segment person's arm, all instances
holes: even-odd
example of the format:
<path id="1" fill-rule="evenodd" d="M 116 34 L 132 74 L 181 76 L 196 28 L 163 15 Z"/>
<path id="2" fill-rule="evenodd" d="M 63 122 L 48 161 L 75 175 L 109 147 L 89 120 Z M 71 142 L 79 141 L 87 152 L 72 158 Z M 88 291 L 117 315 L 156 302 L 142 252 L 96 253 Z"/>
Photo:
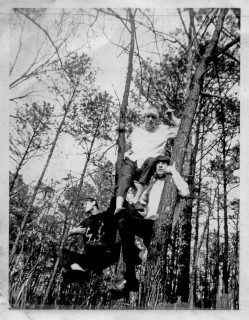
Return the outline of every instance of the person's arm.
<path id="1" fill-rule="evenodd" d="M 174 125 L 171 126 L 167 125 L 163 125 L 164 134 L 167 139 L 167 140 L 171 138 L 173 139 L 176 138 L 179 128 L 181 120 L 175 117 L 174 112 L 175 111 L 170 109 L 170 112 L 167 112 L 167 117 L 169 121 Z"/>
<path id="2" fill-rule="evenodd" d="M 132 148 L 131 136 L 132 132 L 130 134 L 129 131 L 125 126 L 124 124 L 120 123 L 120 125 L 119 126 L 115 126 L 113 130 L 116 134 L 117 136 L 120 132 L 124 132 L 126 133 L 125 148 L 125 153 L 126 151 L 128 155 L 129 154 L 133 153 Z"/>
<path id="3" fill-rule="evenodd" d="M 179 128 L 181 120 L 182 119 L 180 119 L 176 117 L 174 111 L 175 113 L 175 110 L 170 108 L 168 108 L 168 111 L 167 109 L 166 114 L 168 119 L 175 127 Z"/>
<path id="4" fill-rule="evenodd" d="M 134 153 L 133 149 L 132 148 L 132 141 L 134 138 L 134 133 L 136 136 L 137 129 L 139 128 L 135 128 L 134 130 L 127 135 L 126 139 L 125 152 L 125 156 L 128 156 L 132 154 L 133 153 Z"/>
<path id="5" fill-rule="evenodd" d="M 68 233 L 68 236 L 71 236 L 77 234 L 85 234 L 86 232 L 86 228 L 81 224 L 78 226 L 70 229 Z"/>
<path id="6" fill-rule="evenodd" d="M 172 178 L 177 188 L 178 192 L 180 196 L 185 197 L 189 195 L 190 193 L 188 185 L 181 176 L 179 172 L 176 170 L 175 165 L 175 161 L 172 166 L 168 166 L 166 170 L 166 172 L 171 174 L 172 176 Z"/>
<path id="7" fill-rule="evenodd" d="M 133 153 L 132 148 L 132 144 L 130 136 L 128 136 L 125 143 L 125 152 L 128 152 L 129 154 Z"/>

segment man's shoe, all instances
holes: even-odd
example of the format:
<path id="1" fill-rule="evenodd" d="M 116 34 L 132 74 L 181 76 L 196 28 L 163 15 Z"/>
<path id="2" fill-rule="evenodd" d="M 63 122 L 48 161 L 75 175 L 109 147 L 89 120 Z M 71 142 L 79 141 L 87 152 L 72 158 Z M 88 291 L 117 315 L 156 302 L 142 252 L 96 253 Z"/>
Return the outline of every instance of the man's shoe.
<path id="1" fill-rule="evenodd" d="M 111 294 L 111 298 L 117 300 L 115 299 L 128 298 L 129 296 L 129 292 L 125 287 L 127 281 L 124 279 L 121 280 L 116 282 L 110 283 L 107 287 Z"/>
<path id="2" fill-rule="evenodd" d="M 139 284 L 137 279 L 135 279 L 132 281 L 128 281 L 125 279 L 123 279 L 115 283 L 113 283 L 108 286 L 108 289 L 112 292 L 119 292 L 125 295 L 131 291 L 135 292 L 139 290 Z"/>
<path id="3" fill-rule="evenodd" d="M 139 257 L 142 261 L 146 261 L 147 259 L 148 254 L 148 250 L 145 248 L 139 253 L 138 257 L 139 255 Z"/>
<path id="4" fill-rule="evenodd" d="M 85 272 L 86 270 L 82 268 L 79 264 L 75 263 L 71 264 L 70 268 L 75 271 L 80 271 Z"/>
<path id="5" fill-rule="evenodd" d="M 139 211 L 144 211 L 144 206 L 138 201 L 135 203 L 133 203 L 135 209 Z"/>
<path id="6" fill-rule="evenodd" d="M 109 290 L 122 291 L 125 287 L 127 281 L 124 279 L 121 280 L 117 282 L 112 283 L 107 286 Z"/>

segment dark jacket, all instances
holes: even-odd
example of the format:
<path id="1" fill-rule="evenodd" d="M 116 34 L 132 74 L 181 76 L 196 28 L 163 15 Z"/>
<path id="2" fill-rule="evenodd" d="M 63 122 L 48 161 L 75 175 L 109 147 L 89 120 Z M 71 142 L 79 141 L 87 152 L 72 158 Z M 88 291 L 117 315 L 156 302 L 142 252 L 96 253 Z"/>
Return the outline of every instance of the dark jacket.
<path id="1" fill-rule="evenodd" d="M 114 221 L 115 202 L 115 198 L 112 198 L 109 207 L 106 211 L 98 213 L 97 215 L 91 215 L 82 221 L 79 226 L 85 228 L 86 228 L 86 232 L 83 236 L 86 243 L 91 243 L 95 242 L 102 243 L 108 246 L 112 246 L 115 242 L 116 239 L 117 227 Z"/>

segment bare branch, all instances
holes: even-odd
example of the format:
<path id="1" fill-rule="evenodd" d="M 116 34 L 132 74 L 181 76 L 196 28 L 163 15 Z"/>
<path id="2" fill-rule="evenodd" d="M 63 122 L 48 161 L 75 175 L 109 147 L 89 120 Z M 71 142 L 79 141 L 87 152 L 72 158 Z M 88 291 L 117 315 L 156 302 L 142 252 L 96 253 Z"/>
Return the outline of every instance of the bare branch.
<path id="1" fill-rule="evenodd" d="M 33 23 L 40 29 L 43 31 L 48 38 L 55 50 L 59 60 L 62 70 L 64 70 L 71 82 L 74 84 L 74 82 L 72 78 L 70 76 L 67 71 L 64 67 L 60 55 L 58 47 L 57 47 L 47 31 L 39 24 L 37 22 L 24 12 L 19 9 L 15 9 L 18 13 L 23 15 L 29 20 Z"/>

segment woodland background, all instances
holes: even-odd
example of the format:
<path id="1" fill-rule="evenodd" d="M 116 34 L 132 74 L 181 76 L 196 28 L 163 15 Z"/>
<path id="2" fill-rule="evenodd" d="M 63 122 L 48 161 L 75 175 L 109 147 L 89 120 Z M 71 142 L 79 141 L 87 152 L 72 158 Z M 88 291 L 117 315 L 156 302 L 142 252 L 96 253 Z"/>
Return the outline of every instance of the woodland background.
<path id="1" fill-rule="evenodd" d="M 164 309 L 176 308 L 239 309 L 239 250 L 240 242 L 238 185 L 239 187 L 239 132 L 240 28 L 240 9 L 177 9 L 168 13 L 177 23 L 169 33 L 164 24 L 168 14 L 150 9 L 128 9 L 52 9 L 14 9 L 11 18 L 10 93 L 10 170 L 9 175 L 10 251 L 9 300 L 12 308 L 31 309 L 37 308 L 76 309 Z M 190 186 L 191 196 L 184 200 L 178 198 L 175 189 L 167 178 L 159 210 L 160 214 L 149 259 L 137 271 L 141 283 L 138 295 L 129 299 L 112 300 L 105 284 L 117 278 L 122 271 L 122 258 L 119 264 L 105 270 L 103 277 L 94 277 L 84 286 L 75 283 L 69 284 L 62 283 L 62 270 L 55 253 L 58 248 L 72 246 L 65 238 L 70 225 L 82 220 L 82 204 L 87 196 L 97 197 L 100 207 L 104 210 L 113 194 L 123 157 L 126 132 L 120 130 L 118 135 L 113 128 L 124 124 L 130 129 L 141 122 L 141 111 L 146 100 L 157 105 L 164 115 L 168 105 L 176 110 L 176 115 L 182 119 L 178 137 L 167 145 L 178 169 Z M 101 71 L 94 61 L 94 41 L 101 33 L 116 50 L 116 59 L 109 61 L 108 52 L 104 56 L 111 66 L 119 63 L 119 56 L 127 62 L 121 74 L 122 86 L 114 79 L 112 90 L 101 79 Z M 65 170 L 65 157 L 72 158 L 72 149 L 77 155 L 72 162 L 77 162 L 77 170 Z M 173 234 L 169 233 L 168 225 L 179 215 Z M 114 29 L 117 37 L 110 37 Z"/>

